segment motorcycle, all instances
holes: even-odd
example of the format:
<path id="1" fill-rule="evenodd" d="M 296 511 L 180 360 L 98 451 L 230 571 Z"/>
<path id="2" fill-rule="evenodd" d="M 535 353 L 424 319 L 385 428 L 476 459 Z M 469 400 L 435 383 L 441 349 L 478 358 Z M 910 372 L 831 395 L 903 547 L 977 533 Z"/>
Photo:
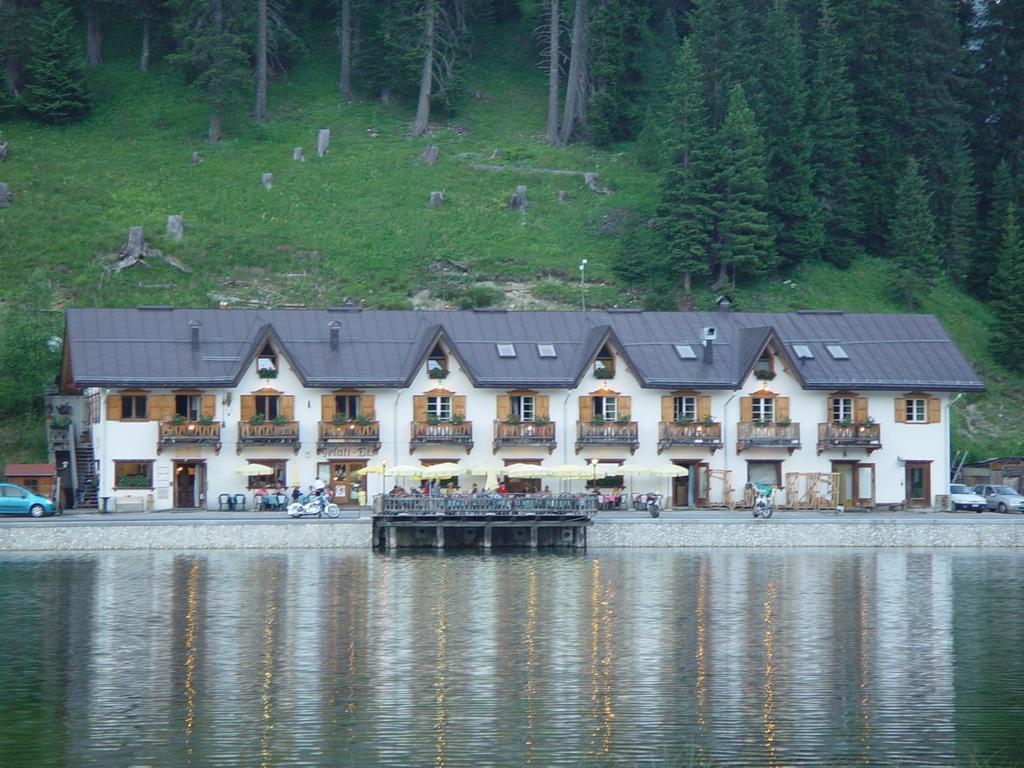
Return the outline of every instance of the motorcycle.
<path id="1" fill-rule="evenodd" d="M 634 498 L 634 509 L 647 511 L 652 518 L 659 518 L 660 512 L 662 494 L 647 493 L 645 494 L 637 494 Z"/>
<path id="2" fill-rule="evenodd" d="M 288 506 L 287 513 L 290 518 L 296 518 L 307 516 L 338 518 L 340 514 L 340 509 L 336 504 L 328 502 L 326 494 L 319 493 L 311 497 L 302 497 Z"/>
<path id="3" fill-rule="evenodd" d="M 754 493 L 754 499 L 752 511 L 754 518 L 762 518 L 766 519 L 771 518 L 774 510 L 770 500 L 774 490 L 771 486 L 767 486 L 759 483 L 748 483 L 748 487 L 752 489 Z"/>

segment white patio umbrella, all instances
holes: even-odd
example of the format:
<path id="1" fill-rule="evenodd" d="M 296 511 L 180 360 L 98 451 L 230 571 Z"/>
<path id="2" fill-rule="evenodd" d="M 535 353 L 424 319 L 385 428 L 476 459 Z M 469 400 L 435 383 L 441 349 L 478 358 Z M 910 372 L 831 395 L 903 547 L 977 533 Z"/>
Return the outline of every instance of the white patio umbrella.
<path id="1" fill-rule="evenodd" d="M 658 465 L 649 469 L 647 474 L 660 477 L 681 477 L 689 475 L 689 469 L 678 465 L 666 464 L 664 465 Z"/>
<path id="2" fill-rule="evenodd" d="M 385 470 L 389 469 L 393 470 L 394 468 L 389 468 L 384 465 L 369 465 L 356 471 L 355 474 L 362 477 L 372 474 L 384 474 Z"/>
<path id="3" fill-rule="evenodd" d="M 254 476 L 265 475 L 274 473 L 274 468 L 266 465 L 256 463 L 252 463 L 236 469 L 236 472 L 249 476 Z"/>
<path id="4" fill-rule="evenodd" d="M 553 476 L 552 471 L 550 468 L 537 465 L 521 463 L 514 463 L 503 468 L 506 475 L 509 477 L 525 479 L 540 479 Z"/>
<path id="5" fill-rule="evenodd" d="M 425 468 L 421 466 L 411 465 L 403 465 L 400 464 L 392 466 L 388 466 L 385 473 L 389 476 L 413 478 L 418 478 L 422 477 L 422 473 Z"/>
<path id="6" fill-rule="evenodd" d="M 419 471 L 418 477 L 425 479 L 446 479 L 462 475 L 467 473 L 467 468 L 452 462 L 445 462 L 439 464 L 421 467 Z"/>

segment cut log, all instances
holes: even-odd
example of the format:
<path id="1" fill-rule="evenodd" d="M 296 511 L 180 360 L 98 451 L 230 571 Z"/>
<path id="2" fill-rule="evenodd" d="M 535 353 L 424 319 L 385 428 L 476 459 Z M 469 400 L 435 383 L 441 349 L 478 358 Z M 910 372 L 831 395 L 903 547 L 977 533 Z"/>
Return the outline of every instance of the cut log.
<path id="1" fill-rule="evenodd" d="M 167 219 L 166 228 L 167 235 L 174 241 L 181 241 L 183 237 L 183 224 L 182 215 L 168 215 Z"/>
<path id="2" fill-rule="evenodd" d="M 202 162 L 202 158 L 198 152 L 194 151 L 191 154 L 191 164 L 198 164 Z"/>
<path id="3" fill-rule="evenodd" d="M 293 147 L 293 153 L 292 158 L 294 161 L 305 162 L 305 157 L 303 151 L 301 147 Z"/>
<path id="4" fill-rule="evenodd" d="M 317 136 L 316 151 L 318 157 L 322 157 L 329 151 L 330 137 L 330 129 L 320 129 Z"/>
<path id="5" fill-rule="evenodd" d="M 7 184 L 0 181 L 0 208 L 5 208 L 10 206 L 10 203 L 13 198 L 13 193 L 9 191 Z"/>
<path id="6" fill-rule="evenodd" d="M 5 161 L 7 156 L 8 150 L 8 142 L 0 142 L 0 161 Z"/>
<path id="7" fill-rule="evenodd" d="M 146 248 L 146 255 L 154 255 L 162 259 L 168 265 L 186 274 L 191 273 L 192 270 L 185 265 L 178 259 L 171 255 L 162 253 L 162 252 Z"/>
<path id="8" fill-rule="evenodd" d="M 444 200 L 444 196 L 442 191 L 431 191 L 429 199 L 429 208 L 435 208 L 441 205 Z"/>
<path id="9" fill-rule="evenodd" d="M 273 173 L 261 173 L 261 183 L 266 190 L 271 190 L 273 183 Z"/>
<path id="10" fill-rule="evenodd" d="M 527 187 L 523 185 L 517 185 L 515 194 L 508 199 L 508 207 L 513 210 L 524 210 L 527 206 Z"/>
<path id="11" fill-rule="evenodd" d="M 436 162 L 439 151 L 438 147 L 434 146 L 428 146 L 423 152 L 420 157 L 420 160 L 432 167 Z"/>
<path id="12" fill-rule="evenodd" d="M 569 202 L 569 196 L 566 190 L 558 190 L 557 197 L 558 195 L 558 201 L 564 204 Z"/>

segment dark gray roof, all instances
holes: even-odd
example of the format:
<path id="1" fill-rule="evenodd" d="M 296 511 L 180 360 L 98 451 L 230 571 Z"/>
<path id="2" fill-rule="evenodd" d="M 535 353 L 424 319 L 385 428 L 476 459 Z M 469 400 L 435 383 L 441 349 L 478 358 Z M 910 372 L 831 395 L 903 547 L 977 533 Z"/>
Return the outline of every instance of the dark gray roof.
<path id="1" fill-rule="evenodd" d="M 806 389 L 909 389 L 963 391 L 984 389 L 982 383 L 934 316 L 901 314 L 674 312 L 571 312 L 284 310 L 204 310 L 143 308 L 135 309 L 69 309 L 65 315 L 73 381 L 80 386 L 229 386 L 235 383 L 267 339 L 278 345 L 307 385 L 321 387 L 406 387 L 438 339 L 448 345 L 477 387 L 572 387 L 579 381 L 604 342 L 619 350 L 642 386 L 656 388 L 737 389 L 766 344 L 775 345 Z M 703 327 L 717 328 L 711 361 L 706 361 L 700 348 Z M 329 322 L 340 323 L 340 348 L 329 347 Z M 697 353 L 694 360 L 681 360 L 674 346 L 689 343 Z M 825 345 L 842 344 L 850 359 L 834 360 Z M 814 358 L 798 360 L 793 344 L 808 345 Z M 496 344 L 514 344 L 515 357 L 499 357 Z M 198 346 L 189 341 L 189 321 L 200 323 Z M 538 344 L 553 344 L 556 357 L 541 357 Z"/>

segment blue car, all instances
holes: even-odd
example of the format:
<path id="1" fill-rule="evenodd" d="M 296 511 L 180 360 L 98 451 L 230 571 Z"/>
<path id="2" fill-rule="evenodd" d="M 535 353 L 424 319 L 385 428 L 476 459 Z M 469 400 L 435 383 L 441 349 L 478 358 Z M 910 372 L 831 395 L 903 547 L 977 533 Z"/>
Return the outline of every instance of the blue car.
<path id="1" fill-rule="evenodd" d="M 47 498 L 36 494 L 15 484 L 5 483 L 0 483 L 0 514 L 7 515 L 30 515 L 37 518 L 42 516 L 55 514 L 56 508 L 54 502 Z"/>

